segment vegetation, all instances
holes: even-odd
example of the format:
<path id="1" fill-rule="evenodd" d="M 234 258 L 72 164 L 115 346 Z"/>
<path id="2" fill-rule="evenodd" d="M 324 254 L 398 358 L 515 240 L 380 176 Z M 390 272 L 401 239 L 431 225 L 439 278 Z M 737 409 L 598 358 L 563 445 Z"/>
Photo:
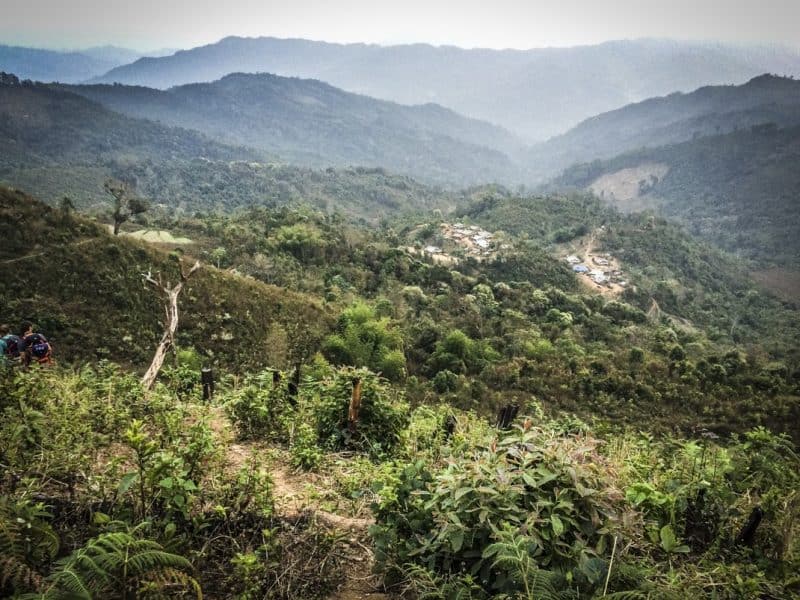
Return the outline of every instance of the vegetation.
<path id="1" fill-rule="evenodd" d="M 672 88 L 664 97 L 654 97 L 595 116 L 582 122 L 568 131 L 531 148 L 529 158 L 532 168 L 541 175 L 551 177 L 578 163 L 590 163 L 595 160 L 608 160 L 620 155 L 636 153 L 644 148 L 657 148 L 738 131 L 746 131 L 770 122 L 780 127 L 793 127 L 800 124 L 800 83 L 791 78 L 765 74 L 760 75 L 741 85 L 706 85 L 687 94 L 673 90 L 693 88 Z M 704 148 L 713 148 L 712 152 L 727 152 L 725 145 L 707 139 Z M 760 161 L 767 163 L 772 161 L 769 152 L 758 155 Z M 715 189 L 718 181 L 708 181 L 710 189 Z M 696 156 L 686 160 L 684 164 L 692 163 Z M 703 172 L 705 167 L 698 166 L 698 172 Z"/>
<path id="2" fill-rule="evenodd" d="M 430 182 L 442 184 L 472 184 L 483 181 L 503 180 L 521 181 L 521 173 L 504 152 L 519 145 L 511 134 L 495 125 L 467 118 L 435 104 L 405 106 L 343 91 L 320 81 L 282 77 L 266 73 L 231 73 L 214 82 L 173 87 L 165 91 L 119 85 L 71 86 L 67 89 L 99 103 L 108 108 L 134 117 L 152 119 L 171 125 L 198 130 L 219 141 L 254 148 L 280 156 L 293 163 L 318 168 L 357 165 L 386 168 Z"/>
<path id="3" fill-rule="evenodd" d="M 310 440 L 302 433 L 307 422 L 345 427 L 341 412 L 331 421 L 340 383 L 350 386 L 354 371 L 334 369 L 319 360 L 299 387 L 294 405 L 286 387 L 265 372 L 245 382 L 224 379 L 212 404 L 201 402 L 197 392 L 179 397 L 173 390 L 175 372 L 146 394 L 135 377 L 106 362 L 73 370 L 58 367 L 3 371 L 0 501 L 0 592 L 10 597 L 157 597 L 324 598 L 343 579 L 347 542 L 321 519 L 347 518 L 316 508 L 320 518 L 288 512 L 270 481 L 285 448 L 299 469 L 314 468 L 324 462 L 332 473 L 331 487 L 318 491 L 345 507 L 366 496 L 375 520 L 370 530 L 379 570 L 390 592 L 429 598 L 476 598 L 711 597 L 736 599 L 793 598 L 797 591 L 800 461 L 789 439 L 758 428 L 729 439 L 663 437 L 634 432 L 598 433 L 575 417 L 547 418 L 536 403 L 511 431 L 497 431 L 474 414 L 443 406 L 422 406 L 411 412 L 392 398 L 398 390 L 360 370 L 374 392 L 373 404 L 365 403 L 357 426 L 367 440 L 396 440 L 392 446 L 350 446 L 372 458 L 337 460 L 327 434 Z M 260 397 L 281 426 L 270 434 L 252 426 Z M 230 406 L 237 431 L 251 439 L 232 444 L 218 406 Z M 750 514 L 761 514 L 761 523 L 752 535 L 742 532 Z M 375 420 L 387 410 L 399 410 L 404 419 Z M 237 461 L 244 447 L 251 455 L 242 465 Z"/>
<path id="4" fill-rule="evenodd" d="M 640 202 L 683 225 L 687 231 L 747 260 L 752 260 L 761 265 L 781 265 L 797 270 L 800 265 L 800 250 L 795 236 L 800 220 L 795 200 L 800 190 L 796 166 L 800 150 L 800 127 L 779 129 L 773 125 L 754 127 L 723 135 L 707 137 L 674 145 L 636 151 L 605 161 L 579 165 L 567 170 L 558 181 L 560 185 L 585 187 L 602 175 L 647 163 L 657 163 L 669 166 L 667 174 L 658 180 L 642 182 Z"/>
<path id="5" fill-rule="evenodd" d="M 31 321 L 54 345 L 56 365 L 0 368 L 0 594 L 14 598 L 237 597 L 291 600 L 327 598 L 340 586 L 364 585 L 374 556 L 375 579 L 389 597 L 483 600 L 629 598 L 787 599 L 800 595 L 800 457 L 800 366 L 797 310 L 761 292 L 741 273 L 741 261 L 692 239 L 675 225 L 648 215 L 621 215 L 585 193 L 522 198 L 494 185 L 465 191 L 470 201 L 445 218 L 442 212 L 407 214 L 368 225 L 352 219 L 379 189 L 388 215 L 400 208 L 429 209 L 450 198 L 379 170 L 312 172 L 294 168 L 185 158 L 130 163 L 128 173 L 154 205 L 142 214 L 127 205 L 86 218 L 68 197 L 49 207 L 19 192 L 0 187 L 0 302 L 3 322 Z M 160 299 L 143 285 L 144 274 L 176 281 L 181 261 L 202 264 L 182 291 L 177 344 L 151 390 L 139 378 L 162 331 Z M 599 294 L 583 285 L 562 257 L 589 246 L 618 258 L 630 284 L 618 293 Z M 446 237 L 450 220 L 483 226 L 494 233 L 491 253 L 474 255 Z M 198 166 L 185 174 L 186 207 L 164 207 L 146 186 L 180 189 L 167 175 L 184 165 Z M 227 190 L 275 196 L 263 205 L 239 207 L 222 202 Z M 213 398 L 201 398 L 200 367 L 213 367 L 216 383 Z M 167 230 L 170 242 L 146 242 L 130 235 L 138 228 Z M 204 177 L 219 177 L 220 186 L 198 201 Z M 97 179 L 107 167 L 94 166 L 75 176 Z M 117 219 L 120 236 L 103 224 Z"/>
<path id="6" fill-rule="evenodd" d="M 178 254 L 169 255 L 123 236 L 115 238 L 101 226 L 62 210 L 49 208 L 20 193 L 0 188 L 0 233 L 5 241 L 0 254 L 0 278 L 4 282 L 0 294 L 4 308 L 4 318 L 15 329 L 24 318 L 33 322 L 48 336 L 61 360 L 77 362 L 111 357 L 135 365 L 147 365 L 162 331 L 163 306 L 158 296 L 144 287 L 143 273 L 161 273 L 166 279 L 176 281 L 179 273 Z M 254 346 L 254 340 L 265 340 L 279 327 L 290 327 L 294 337 L 284 344 L 285 352 L 304 352 L 303 347 L 328 332 L 328 315 L 315 299 L 226 273 L 206 265 L 194 276 L 181 298 L 181 322 L 177 338 L 178 345 L 197 349 L 208 363 L 245 370 L 263 364 L 265 358 Z M 298 325 L 295 319 L 305 319 Z"/>

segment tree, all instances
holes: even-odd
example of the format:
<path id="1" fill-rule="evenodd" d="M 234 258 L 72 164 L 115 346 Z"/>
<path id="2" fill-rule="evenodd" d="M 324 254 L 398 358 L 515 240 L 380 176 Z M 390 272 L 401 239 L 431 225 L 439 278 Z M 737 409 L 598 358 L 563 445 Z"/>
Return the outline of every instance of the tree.
<path id="1" fill-rule="evenodd" d="M 145 199 L 139 198 L 134 196 L 130 184 L 116 179 L 109 179 L 104 184 L 104 190 L 114 198 L 113 211 L 112 216 L 114 220 L 114 227 L 113 231 L 114 235 L 118 235 L 121 224 L 127 221 L 133 216 L 146 212 L 149 208 L 149 204 Z"/>
<path id="2" fill-rule="evenodd" d="M 357 303 L 344 310 L 339 319 L 336 332 L 325 339 L 324 353 L 335 364 L 365 367 L 382 374 L 390 380 L 399 380 L 405 375 L 405 359 L 401 334 L 396 330 L 388 317 L 378 317 L 375 310 L 365 303 Z"/>
<path id="3" fill-rule="evenodd" d="M 144 281 L 152 286 L 165 296 L 165 305 L 166 319 L 164 332 L 157 348 L 150 366 L 142 379 L 142 385 L 147 391 L 152 387 L 163 363 L 167 352 L 174 344 L 174 338 L 178 325 L 178 309 L 177 302 L 178 296 L 184 285 L 191 275 L 200 268 L 200 262 L 196 261 L 188 272 L 184 272 L 182 264 L 180 268 L 180 280 L 175 286 L 171 286 L 167 283 L 163 283 L 160 276 L 157 280 L 149 273 L 143 275 Z"/>

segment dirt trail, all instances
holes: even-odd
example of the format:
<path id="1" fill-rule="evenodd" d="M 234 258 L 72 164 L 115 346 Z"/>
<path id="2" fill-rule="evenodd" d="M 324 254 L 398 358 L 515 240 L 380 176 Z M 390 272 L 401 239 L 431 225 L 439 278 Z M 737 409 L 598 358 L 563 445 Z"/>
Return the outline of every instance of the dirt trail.
<path id="1" fill-rule="evenodd" d="M 310 513 L 325 526 L 346 534 L 349 548 L 347 554 L 356 563 L 364 565 L 363 569 L 350 569 L 341 587 L 330 596 L 328 600 L 389 600 L 388 596 L 378 591 L 379 580 L 371 574 L 365 576 L 361 573 L 371 573 L 371 566 L 374 559 L 369 543 L 368 527 L 375 522 L 371 519 L 346 516 L 325 510 L 319 506 L 320 499 L 326 491 L 324 477 L 317 474 L 294 471 L 271 451 L 267 444 L 256 442 L 235 442 L 235 430 L 221 407 L 213 407 L 211 411 L 210 426 L 218 439 L 218 443 L 225 447 L 225 471 L 233 473 L 246 464 L 249 459 L 269 454 L 270 473 L 273 483 L 273 497 L 277 514 L 285 518 L 292 519 L 303 513 Z"/>

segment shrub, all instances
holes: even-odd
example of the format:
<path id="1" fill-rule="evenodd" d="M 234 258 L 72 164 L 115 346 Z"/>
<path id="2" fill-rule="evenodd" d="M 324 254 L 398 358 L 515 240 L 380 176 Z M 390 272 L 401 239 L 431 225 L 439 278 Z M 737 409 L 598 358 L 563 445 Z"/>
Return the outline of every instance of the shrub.
<path id="1" fill-rule="evenodd" d="M 288 440 L 287 423 L 293 418 L 294 410 L 289 400 L 286 386 L 280 383 L 277 387 L 273 387 L 273 371 L 267 370 L 247 379 L 242 387 L 233 392 L 231 399 L 225 404 L 226 410 L 236 425 L 239 435 L 243 439 L 271 439 Z"/>
<path id="2" fill-rule="evenodd" d="M 514 594 L 524 591 L 509 565 L 486 550 L 501 541 L 528 546 L 535 568 L 569 573 L 574 583 L 589 589 L 598 582 L 597 573 L 605 569 L 603 558 L 610 550 L 608 542 L 621 514 L 622 495 L 606 476 L 607 466 L 595 450 L 597 442 L 585 436 L 562 438 L 544 430 L 533 429 L 510 433 L 475 455 L 452 461 L 438 472 L 422 464 L 409 465 L 399 475 L 393 502 L 376 507 L 376 526 L 372 529 L 379 564 L 391 573 L 412 561 L 438 573 L 470 573 L 487 592 Z M 510 529 L 522 536 L 511 539 L 502 531 Z"/>
<path id="3" fill-rule="evenodd" d="M 333 376 L 310 384 L 309 389 L 313 392 L 312 408 L 316 422 L 318 441 L 322 446 L 332 450 L 353 449 L 377 455 L 392 449 L 398 441 L 400 432 L 408 424 L 408 408 L 398 392 L 393 391 L 379 376 L 364 368 L 359 369 L 344 367 L 336 371 Z M 348 413 L 355 379 L 361 379 L 361 402 L 358 421 L 353 430 L 348 425 Z"/>

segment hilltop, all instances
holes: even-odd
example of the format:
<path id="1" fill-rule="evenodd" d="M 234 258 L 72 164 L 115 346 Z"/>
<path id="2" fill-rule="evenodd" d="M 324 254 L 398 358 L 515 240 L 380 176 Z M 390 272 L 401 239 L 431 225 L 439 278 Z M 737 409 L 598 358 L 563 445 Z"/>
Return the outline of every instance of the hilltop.
<path id="1" fill-rule="evenodd" d="M 15 329 L 19 320 L 30 319 L 49 335 L 60 360 L 78 363 L 108 358 L 138 367 L 148 363 L 162 332 L 163 307 L 160 298 L 143 284 L 143 273 L 161 274 L 167 281 L 178 281 L 177 255 L 167 253 L 176 246 L 156 246 L 125 237 L 112 237 L 106 228 L 79 216 L 46 206 L 26 195 L 0 186 L 0 234 L 4 242 L 0 254 L 0 280 L 4 281 L 0 293 L 5 317 Z M 180 296 L 181 316 L 178 344 L 204 352 L 221 366 L 242 371 L 261 364 L 262 358 L 249 346 L 231 342 L 242 339 L 265 339 L 276 326 L 287 327 L 305 318 L 305 327 L 326 330 L 329 318 L 316 299 L 224 272 L 205 263 Z M 297 331 L 298 344 L 306 334 Z M 322 335 L 311 330 L 307 335 Z"/>
<path id="2" fill-rule="evenodd" d="M 213 160 L 256 159 L 264 156 L 253 150 L 228 146 L 214 141 L 198 132 L 164 126 L 147 120 L 130 118 L 108 110 L 98 104 L 73 93 L 39 84 L 21 84 L 12 76 L 0 89 L 0 176 L 6 177 L 18 170 L 64 166 L 114 170 L 114 166 L 146 157 L 154 161 L 164 161 L 202 157 Z M 61 194 L 73 192 L 62 184 Z"/>
<path id="3" fill-rule="evenodd" d="M 228 37 L 214 44 L 183 51 L 161 58 L 144 58 L 94 79 L 96 83 L 119 83 L 159 88 L 216 80 L 232 72 L 263 72 L 319 79 L 349 91 L 407 104 L 435 102 L 461 113 L 500 125 L 527 140 L 540 141 L 561 133 L 588 117 L 652 97 L 712 84 L 738 84 L 764 72 L 800 75 L 800 57 L 795 50 L 775 46 L 747 47 L 661 40 L 614 41 L 592 46 L 522 50 L 465 49 L 449 46 L 412 45 L 386 46 L 359 44 L 334 44 L 298 39 Z"/>

